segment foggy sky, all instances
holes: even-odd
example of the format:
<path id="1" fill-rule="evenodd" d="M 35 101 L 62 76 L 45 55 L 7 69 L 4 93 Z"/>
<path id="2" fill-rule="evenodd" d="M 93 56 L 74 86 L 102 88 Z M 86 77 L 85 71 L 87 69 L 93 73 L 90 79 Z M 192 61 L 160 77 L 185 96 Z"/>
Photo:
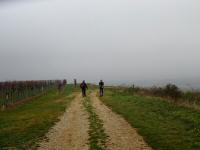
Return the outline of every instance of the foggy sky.
<path id="1" fill-rule="evenodd" d="M 135 82 L 147 84 L 153 84 L 161 82 L 169 82 L 174 81 L 195 84 L 200 76 L 200 0 L 168 0 L 164 1 L 158 0 L 25 0 L 0 1 L 0 80 L 52 79 L 66 78 L 70 80 L 76 77 L 79 81 L 83 79 L 89 82 L 96 82 L 101 79 L 105 80 L 108 83 L 130 83 Z"/>

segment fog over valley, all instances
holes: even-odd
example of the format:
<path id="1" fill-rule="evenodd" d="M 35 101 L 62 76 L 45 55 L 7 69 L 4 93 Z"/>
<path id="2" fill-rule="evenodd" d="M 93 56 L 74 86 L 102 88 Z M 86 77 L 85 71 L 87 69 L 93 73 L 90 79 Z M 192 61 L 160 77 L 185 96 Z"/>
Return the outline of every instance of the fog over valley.
<path id="1" fill-rule="evenodd" d="M 163 85 L 167 83 L 174 83 L 183 88 L 193 89 L 200 89 L 200 58 L 200 1 L 194 0 L 170 0 L 166 1 L 154 0 L 99 0 L 95 1 L 91 0 L 87 0 L 83 1 L 79 0 L 27 0 L 12 0 L 6 1 L 4 0 L 0 2 L 0 81 L 11 80 L 61 79 L 65 78 L 71 81 L 75 78 L 79 81 L 84 79 L 88 82 L 97 83 L 100 79 L 104 80 L 106 84 L 119 85 L 130 85 L 134 83 L 141 86 Z"/>

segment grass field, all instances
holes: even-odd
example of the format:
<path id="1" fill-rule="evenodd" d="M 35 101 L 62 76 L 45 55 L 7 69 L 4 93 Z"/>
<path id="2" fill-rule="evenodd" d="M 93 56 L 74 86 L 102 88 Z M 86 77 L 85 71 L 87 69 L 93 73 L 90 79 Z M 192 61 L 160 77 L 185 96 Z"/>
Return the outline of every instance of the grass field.
<path id="1" fill-rule="evenodd" d="M 179 107 L 173 104 L 163 101 L 158 98 L 150 97 L 144 97 L 135 95 L 131 95 L 126 93 L 120 92 L 120 90 L 116 90 L 108 89 L 106 91 L 106 95 L 102 99 L 103 102 L 110 107 L 114 111 L 122 115 L 133 127 L 137 128 L 138 132 L 143 136 L 146 141 L 153 149 L 158 150 L 200 150 L 200 111 L 189 108 Z"/>
<path id="2" fill-rule="evenodd" d="M 37 149 L 37 143 L 54 124 L 58 120 L 58 116 L 59 116 L 64 112 L 66 107 L 70 102 L 74 98 L 69 96 L 73 91 L 72 85 L 68 85 L 66 89 L 65 89 L 63 93 L 59 94 L 57 90 L 53 90 L 49 92 L 46 96 L 43 96 L 13 109 L 0 112 L 0 149 Z"/>

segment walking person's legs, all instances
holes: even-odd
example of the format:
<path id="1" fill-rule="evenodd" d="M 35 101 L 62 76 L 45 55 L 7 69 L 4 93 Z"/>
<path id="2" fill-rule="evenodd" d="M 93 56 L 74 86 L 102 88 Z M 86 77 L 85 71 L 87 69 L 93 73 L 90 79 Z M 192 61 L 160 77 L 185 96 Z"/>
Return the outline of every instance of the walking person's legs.
<path id="1" fill-rule="evenodd" d="M 82 95 L 84 98 L 84 89 L 82 87 Z"/>
<path id="2" fill-rule="evenodd" d="M 83 88 L 82 91 L 82 96 L 85 97 L 86 97 L 86 89 Z"/>
<path id="3" fill-rule="evenodd" d="M 100 96 L 103 96 L 103 88 L 100 88 Z"/>
<path id="4" fill-rule="evenodd" d="M 86 89 L 84 89 L 84 97 L 86 97 Z"/>
<path id="5" fill-rule="evenodd" d="M 99 95 L 101 98 L 101 88 L 99 88 Z"/>

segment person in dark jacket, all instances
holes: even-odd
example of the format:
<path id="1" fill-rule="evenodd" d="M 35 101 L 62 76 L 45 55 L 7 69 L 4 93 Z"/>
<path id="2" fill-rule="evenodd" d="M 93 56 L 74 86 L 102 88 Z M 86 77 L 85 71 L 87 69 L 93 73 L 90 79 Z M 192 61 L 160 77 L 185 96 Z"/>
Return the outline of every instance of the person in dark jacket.
<path id="1" fill-rule="evenodd" d="M 85 80 L 83 80 L 83 81 L 80 85 L 80 86 L 82 90 L 82 96 L 85 97 L 86 97 L 86 89 L 88 89 L 88 87 L 86 83 L 85 84 Z"/>
<path id="2" fill-rule="evenodd" d="M 100 92 L 100 96 L 101 98 L 104 94 L 104 82 L 101 80 L 100 79 L 99 86 Z"/>

